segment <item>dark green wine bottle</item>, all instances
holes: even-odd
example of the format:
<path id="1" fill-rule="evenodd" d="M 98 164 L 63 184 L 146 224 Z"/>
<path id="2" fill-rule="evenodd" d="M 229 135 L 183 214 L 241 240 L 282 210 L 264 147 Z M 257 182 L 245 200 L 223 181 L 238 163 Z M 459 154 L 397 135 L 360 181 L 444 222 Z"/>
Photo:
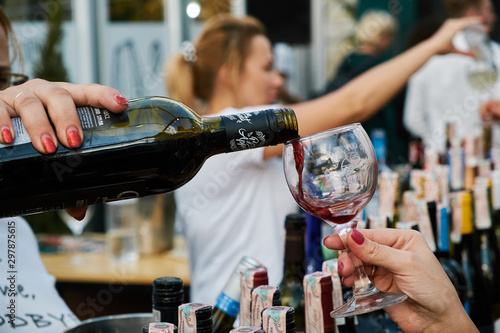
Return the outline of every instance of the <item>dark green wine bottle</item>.
<path id="1" fill-rule="evenodd" d="M 298 136 L 297 121 L 293 110 L 287 109 L 268 110 L 213 117 L 202 117 L 180 102 L 162 97 L 150 97 L 132 100 L 126 113 L 114 114 L 107 110 L 88 107 L 79 108 L 78 112 L 84 131 L 84 141 L 80 148 L 68 149 L 59 144 L 56 153 L 48 155 L 38 153 L 33 147 L 27 134 L 23 133 L 20 118 L 12 118 L 17 130 L 15 142 L 8 145 L 0 145 L 0 218 L 61 209 L 168 192 L 180 187 L 194 177 L 208 157 L 213 155 L 278 144 Z"/>
<path id="2" fill-rule="evenodd" d="M 286 216 L 285 225 L 286 232 L 285 245 L 284 271 L 283 279 L 280 285 L 282 305 L 294 308 L 295 323 L 297 331 L 305 331 L 305 307 L 303 281 L 306 271 L 305 238 L 306 222 L 304 214 L 290 214 Z"/>

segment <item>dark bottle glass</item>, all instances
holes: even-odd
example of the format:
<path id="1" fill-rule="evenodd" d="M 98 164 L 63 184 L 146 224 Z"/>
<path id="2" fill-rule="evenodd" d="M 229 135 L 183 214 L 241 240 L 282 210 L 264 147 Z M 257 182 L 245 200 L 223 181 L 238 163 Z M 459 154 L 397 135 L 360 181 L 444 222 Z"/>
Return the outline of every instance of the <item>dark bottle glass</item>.
<path id="1" fill-rule="evenodd" d="M 240 307 L 239 314 L 240 326 L 250 326 L 252 321 L 251 316 L 251 295 L 252 289 L 259 286 L 268 284 L 268 278 L 267 269 L 263 267 L 252 267 L 240 270 Z"/>
<path id="2" fill-rule="evenodd" d="M 218 154 L 282 143 L 298 135 L 297 122 L 293 110 L 287 109 L 268 110 L 215 117 L 202 117 L 180 102 L 162 97 L 148 97 L 131 101 L 128 110 L 121 114 L 114 114 L 106 110 L 87 107 L 79 108 L 78 112 L 84 131 L 84 141 L 80 148 L 68 149 L 59 144 L 57 151 L 49 155 L 40 154 L 34 149 L 26 135 L 21 135 L 21 130 L 17 130 L 15 143 L 8 145 L 0 145 L 0 218 L 61 209 L 168 192 L 180 187 L 193 178 L 208 157 Z M 18 118 L 13 118 L 18 127 L 23 125 Z"/>
<path id="3" fill-rule="evenodd" d="M 500 252 L 497 246 L 495 233 L 492 227 L 491 208 L 491 200 L 489 179 L 481 177 L 477 177 L 473 195 L 474 205 L 476 247 L 475 252 L 477 267 L 477 271 L 487 292 L 484 296 L 482 301 L 488 304 L 487 308 L 491 318 L 492 324 L 500 318 Z"/>
<path id="4" fill-rule="evenodd" d="M 212 321 L 211 316 L 212 308 L 210 305 L 199 303 L 186 303 L 179 306 L 178 311 L 179 322 L 178 329 L 178 333 L 188 333 L 192 332 L 201 333 L 212 333 Z"/>
<path id="5" fill-rule="evenodd" d="M 324 272 L 314 272 L 305 276 L 303 284 L 304 285 L 305 301 L 305 313 L 306 327 L 305 331 L 309 333 L 335 333 L 335 320 L 329 315 L 333 310 L 333 287 L 331 274 Z"/>
<path id="6" fill-rule="evenodd" d="M 262 322 L 261 326 L 265 332 L 273 332 L 294 333 L 297 331 L 294 319 L 294 308 L 285 306 L 273 306 L 265 309 L 262 313 Z"/>
<path id="7" fill-rule="evenodd" d="M 184 303 L 184 296 L 183 283 L 182 279 L 175 277 L 161 277 L 156 279 L 153 281 L 152 302 L 152 307 L 153 321 L 158 322 L 164 322 L 171 323 L 178 326 L 178 307 Z"/>
<path id="8" fill-rule="evenodd" d="M 286 231 L 285 246 L 284 271 L 283 278 L 280 285 L 282 305 L 294 308 L 295 314 L 295 324 L 298 331 L 303 331 L 305 328 L 305 306 L 303 284 L 306 269 L 305 256 L 305 242 L 306 220 L 304 214 L 288 214 L 285 220 L 285 227 Z"/>
<path id="9" fill-rule="evenodd" d="M 281 294 L 279 288 L 280 287 L 267 285 L 263 285 L 252 289 L 251 294 L 251 301 L 250 305 L 251 317 L 251 326 L 261 326 L 261 314 L 264 309 L 268 307 L 275 306 L 281 306 Z"/>
<path id="10" fill-rule="evenodd" d="M 241 294 L 240 289 L 240 271 L 246 268 L 254 267 L 261 268 L 264 266 L 256 260 L 252 258 L 245 256 L 240 261 L 233 271 L 217 300 L 212 314 L 213 326 L 213 333 L 227 333 L 232 329 L 240 308 L 240 298 Z"/>
<path id="11" fill-rule="evenodd" d="M 171 323 L 161 322 L 156 322 L 148 324 L 147 324 L 142 327 L 142 333 L 177 333 L 177 326 Z"/>

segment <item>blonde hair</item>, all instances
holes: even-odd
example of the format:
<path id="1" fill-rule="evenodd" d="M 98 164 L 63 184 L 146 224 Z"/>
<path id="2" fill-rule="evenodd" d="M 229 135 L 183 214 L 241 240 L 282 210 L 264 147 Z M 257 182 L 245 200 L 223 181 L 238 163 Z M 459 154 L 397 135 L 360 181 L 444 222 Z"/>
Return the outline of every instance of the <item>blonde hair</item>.
<path id="1" fill-rule="evenodd" d="M 13 57 L 11 60 L 11 65 L 18 57 L 22 70 L 24 65 L 21 49 L 12 27 L 12 25 L 9 19 L 4 12 L 2 7 L 0 7 L 0 25 L 4 30 L 6 34 L 8 42 L 11 44 L 13 51 Z"/>
<path id="2" fill-rule="evenodd" d="M 397 25 L 394 17 L 386 11 L 376 10 L 372 10 L 365 13 L 361 18 L 357 26 L 357 29 L 355 35 L 355 40 L 356 44 L 363 44 L 378 45 L 381 39 L 384 34 L 391 34 L 393 37 L 396 33 Z"/>
<path id="3" fill-rule="evenodd" d="M 179 53 L 171 57 L 167 62 L 165 74 L 169 96 L 182 102 L 196 109 L 197 102 L 207 103 L 212 95 L 216 78 L 220 68 L 224 65 L 228 68 L 233 85 L 237 84 L 239 75 L 244 65 L 245 60 L 250 52 L 250 46 L 252 38 L 258 35 L 265 35 L 265 27 L 256 19 L 251 17 L 237 18 L 228 14 L 222 14 L 209 19 L 194 44 L 196 60 L 186 59 L 184 55 Z"/>

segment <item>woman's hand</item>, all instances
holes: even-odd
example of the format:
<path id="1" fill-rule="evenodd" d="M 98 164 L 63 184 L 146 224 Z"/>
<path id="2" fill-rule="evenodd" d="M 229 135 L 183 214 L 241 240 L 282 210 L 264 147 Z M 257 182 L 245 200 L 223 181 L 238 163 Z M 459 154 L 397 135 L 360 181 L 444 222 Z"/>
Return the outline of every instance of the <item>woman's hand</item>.
<path id="1" fill-rule="evenodd" d="M 376 267 L 375 272 L 370 278 L 372 282 L 379 290 L 387 292 L 403 292 L 409 297 L 406 301 L 384 309 L 404 332 L 476 332 L 477 330 L 465 311 L 451 282 L 435 256 L 430 250 L 421 234 L 415 231 L 391 229 L 359 230 L 354 229 L 346 237 L 348 249 L 364 263 L 366 272 L 371 272 L 374 265 Z M 354 280 L 353 274 L 354 270 L 353 263 L 345 251 L 339 257 L 339 273 L 343 278 L 344 285 L 352 287 Z M 339 236 L 335 234 L 325 238 L 324 243 L 327 248 L 340 250 L 345 248 Z"/>
<path id="2" fill-rule="evenodd" d="M 58 139 L 65 146 L 71 148 L 79 147 L 83 140 L 83 134 L 81 124 L 76 111 L 76 106 L 91 106 L 108 109 L 113 112 L 121 112 L 127 109 L 128 101 L 116 89 L 95 84 L 81 85 L 66 83 L 54 83 L 39 79 L 34 79 L 20 85 L 8 88 L 0 92 L 0 143 L 11 143 L 16 135 L 11 119 L 13 117 L 20 117 L 35 149 L 42 153 L 54 153 L 58 145 Z M 79 220 L 84 219 L 87 207 L 77 207 L 68 209 L 69 214 Z M 57 137 L 51 124 L 54 124 Z"/>
<path id="3" fill-rule="evenodd" d="M 0 143 L 12 143 L 15 133 L 10 117 L 21 117 L 24 125 L 36 150 L 42 153 L 52 153 L 56 151 L 59 140 L 64 146 L 74 148 L 81 145 L 83 138 L 82 128 L 76 110 L 76 106 L 84 106 L 88 105 L 105 108 L 113 112 L 121 112 L 127 108 L 128 102 L 116 89 L 95 84 L 83 85 L 78 85 L 67 83 L 56 83 L 38 79 L 33 79 L 21 85 L 8 88 L 0 92 Z M 54 132 L 51 121 L 54 125 L 57 135 Z"/>
<path id="4" fill-rule="evenodd" d="M 492 100 L 482 104 L 480 108 L 481 116 L 482 119 L 486 121 L 493 120 L 499 120 L 500 118 L 500 100 Z"/>
<path id="5" fill-rule="evenodd" d="M 477 16 L 469 17 L 449 19 L 444 22 L 438 30 L 426 42 L 432 44 L 435 49 L 435 54 L 440 54 L 455 53 L 462 54 L 470 56 L 475 56 L 470 52 L 466 52 L 458 50 L 453 46 L 452 41 L 456 33 L 471 25 L 476 24 L 480 24 L 482 21 L 481 17 Z"/>

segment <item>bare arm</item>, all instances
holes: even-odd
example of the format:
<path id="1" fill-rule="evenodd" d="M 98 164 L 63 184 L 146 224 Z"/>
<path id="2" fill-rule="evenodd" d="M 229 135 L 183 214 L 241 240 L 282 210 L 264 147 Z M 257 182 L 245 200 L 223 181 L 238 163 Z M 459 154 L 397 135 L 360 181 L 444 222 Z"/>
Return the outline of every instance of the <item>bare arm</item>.
<path id="1" fill-rule="evenodd" d="M 468 17 L 459 19 L 448 19 L 432 37 L 394 58 L 373 68 L 354 79 L 340 89 L 319 98 L 290 106 L 296 113 L 299 125 L 299 131 L 301 136 L 321 131 L 351 123 L 365 120 L 374 114 L 390 100 L 405 84 L 410 77 L 434 55 L 452 52 L 461 53 L 452 47 L 452 39 L 455 34 L 467 26 L 479 22 L 479 17 Z M 265 157 L 277 156 L 281 155 L 281 146 L 266 148 Z"/>

